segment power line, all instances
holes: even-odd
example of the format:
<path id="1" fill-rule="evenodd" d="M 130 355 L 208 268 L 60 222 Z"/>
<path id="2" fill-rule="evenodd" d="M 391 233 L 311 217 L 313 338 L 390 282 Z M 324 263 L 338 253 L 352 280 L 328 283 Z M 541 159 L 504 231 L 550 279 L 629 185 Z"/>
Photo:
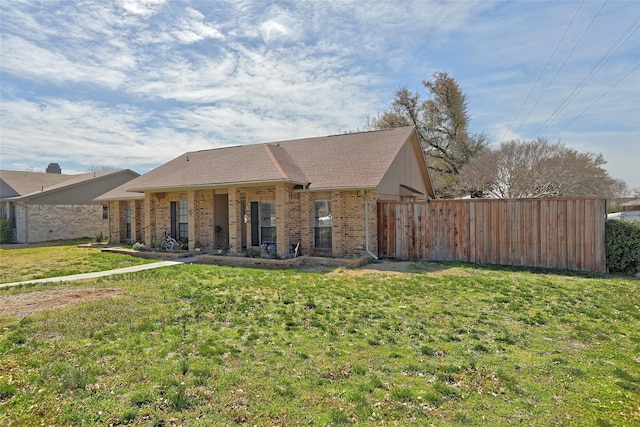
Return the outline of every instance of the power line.
<path id="1" fill-rule="evenodd" d="M 586 85 L 602 68 L 606 63 L 626 42 L 640 27 L 637 25 L 640 20 L 640 16 L 635 19 L 635 20 L 612 45 L 608 50 L 592 68 L 589 72 L 565 99 L 536 131 L 532 136 L 535 137 L 554 119 L 555 119 L 566 106 L 571 101 L 579 94 Z"/>
<path id="2" fill-rule="evenodd" d="M 558 131 L 556 135 L 553 139 L 554 139 L 581 116 L 594 105 L 598 102 L 604 97 L 612 90 L 628 77 L 636 70 L 640 69 L 640 64 L 635 67 L 608 89 L 594 101 L 575 117 L 562 128 Z"/>
<path id="3" fill-rule="evenodd" d="M 515 132 L 516 134 L 528 119 L 535 108 L 539 103 L 557 77 L 560 72 L 564 67 L 581 42 L 586 34 L 602 11 L 607 3 L 606 0 L 598 11 L 594 16 L 589 24 L 585 29 L 582 34 L 573 47 L 563 62 L 538 98 L 534 105 L 531 108 L 516 130 Z"/>
<path id="4" fill-rule="evenodd" d="M 504 140 L 505 136 L 509 133 L 515 122 L 519 116 L 524 106 L 527 102 L 548 66 L 567 33 L 569 29 L 573 23 L 585 1 L 583 0 L 579 5 L 577 9 L 561 37 L 547 61 L 533 86 L 525 99 L 519 109 L 509 126 L 500 140 Z"/>

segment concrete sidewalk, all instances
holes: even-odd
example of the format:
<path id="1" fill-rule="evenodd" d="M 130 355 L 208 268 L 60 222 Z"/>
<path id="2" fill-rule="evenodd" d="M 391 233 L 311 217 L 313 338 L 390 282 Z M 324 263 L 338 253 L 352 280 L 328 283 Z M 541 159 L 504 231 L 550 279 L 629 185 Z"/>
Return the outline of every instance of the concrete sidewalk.
<path id="1" fill-rule="evenodd" d="M 5 288 L 15 286 L 29 284 L 48 283 L 83 280 L 109 276 L 114 275 L 130 273 L 147 270 L 170 266 L 187 263 L 192 263 L 196 261 L 196 257 L 187 257 L 169 261 L 164 261 L 141 265 L 116 269 L 112 270 L 65 276 L 30 280 L 0 284 L 0 288 Z"/>

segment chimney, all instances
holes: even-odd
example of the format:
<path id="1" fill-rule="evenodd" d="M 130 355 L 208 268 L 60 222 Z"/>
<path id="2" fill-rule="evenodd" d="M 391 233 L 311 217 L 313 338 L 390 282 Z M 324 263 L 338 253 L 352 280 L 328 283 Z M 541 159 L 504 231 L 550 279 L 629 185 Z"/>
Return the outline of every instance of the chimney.
<path id="1" fill-rule="evenodd" d="M 46 171 L 46 173 L 59 174 L 62 172 L 60 167 L 58 163 L 51 163 L 47 166 Z"/>

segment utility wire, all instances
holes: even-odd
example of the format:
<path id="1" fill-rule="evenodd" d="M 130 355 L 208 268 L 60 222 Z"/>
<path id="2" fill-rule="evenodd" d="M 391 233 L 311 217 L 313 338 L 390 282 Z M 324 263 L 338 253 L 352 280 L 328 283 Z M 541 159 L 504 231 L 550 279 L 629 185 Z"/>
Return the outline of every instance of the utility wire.
<path id="1" fill-rule="evenodd" d="M 604 97 L 612 90 L 628 77 L 636 70 L 640 69 L 640 64 L 635 67 L 608 89 L 581 112 L 563 127 L 558 131 L 556 135 L 553 139 L 557 137 L 568 127 L 594 105 L 598 102 Z"/>
<path id="2" fill-rule="evenodd" d="M 517 133 L 528 119 L 535 108 L 539 103 L 557 77 L 579 45 L 593 24 L 604 8 L 608 1 L 605 1 L 602 5 L 598 11 L 594 16 L 589 24 L 585 29 L 582 34 L 573 47 L 563 62 L 538 98 L 534 105 L 531 108 L 514 133 Z"/>
<path id="3" fill-rule="evenodd" d="M 510 131 L 530 97 L 545 71 L 550 63 L 558 48 L 564 39 L 569 29 L 572 25 L 580 10 L 584 3 L 584 0 L 579 4 L 579 5 L 571 20 L 567 26 L 564 32 L 547 61 L 536 81 L 529 92 L 509 126 L 503 135 L 501 139 L 502 141 Z"/>
<path id="4" fill-rule="evenodd" d="M 582 90 L 586 85 L 602 68 L 606 63 L 640 27 L 637 25 L 640 20 L 640 16 L 635 19 L 635 20 L 612 45 L 609 49 L 592 68 L 589 72 L 547 119 L 535 132 L 533 136 L 539 135 L 540 131 L 546 127 L 552 120 L 556 118 L 569 102 L 573 100 Z"/>

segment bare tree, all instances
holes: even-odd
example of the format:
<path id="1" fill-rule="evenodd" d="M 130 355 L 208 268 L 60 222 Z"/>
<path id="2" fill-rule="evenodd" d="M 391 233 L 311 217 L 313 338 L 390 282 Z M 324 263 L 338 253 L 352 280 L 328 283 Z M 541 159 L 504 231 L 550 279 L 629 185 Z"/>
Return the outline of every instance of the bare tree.
<path id="1" fill-rule="evenodd" d="M 87 172 L 94 173 L 103 172 L 107 172 L 116 171 L 117 169 L 116 167 L 109 165 L 92 165 L 87 168 Z"/>
<path id="2" fill-rule="evenodd" d="M 472 158 L 486 151 L 488 142 L 484 134 L 470 134 L 468 129 L 469 117 L 467 110 L 466 98 L 456 81 L 445 72 L 438 71 L 433 74 L 433 80 L 422 82 L 430 97 L 423 101 L 418 92 L 411 92 L 406 86 L 398 90 L 390 109 L 371 121 L 372 127 L 376 129 L 392 128 L 410 125 L 416 126 L 421 145 L 428 155 L 429 166 L 436 194 L 440 197 L 451 197 L 458 194 L 457 176 L 461 168 Z"/>
<path id="3" fill-rule="evenodd" d="M 460 181 L 467 191 L 480 191 L 485 196 L 503 198 L 526 198 L 580 196 L 600 196 L 611 197 L 621 189 L 619 181 L 613 180 L 602 166 L 606 163 L 601 154 L 581 153 L 560 143 L 550 143 L 547 139 L 539 138 L 531 141 L 516 140 L 503 143 L 500 147 L 472 159 L 460 172 Z"/>
<path id="4" fill-rule="evenodd" d="M 609 198 L 623 198 L 628 197 L 631 193 L 625 181 L 615 178 L 610 190 Z"/>

